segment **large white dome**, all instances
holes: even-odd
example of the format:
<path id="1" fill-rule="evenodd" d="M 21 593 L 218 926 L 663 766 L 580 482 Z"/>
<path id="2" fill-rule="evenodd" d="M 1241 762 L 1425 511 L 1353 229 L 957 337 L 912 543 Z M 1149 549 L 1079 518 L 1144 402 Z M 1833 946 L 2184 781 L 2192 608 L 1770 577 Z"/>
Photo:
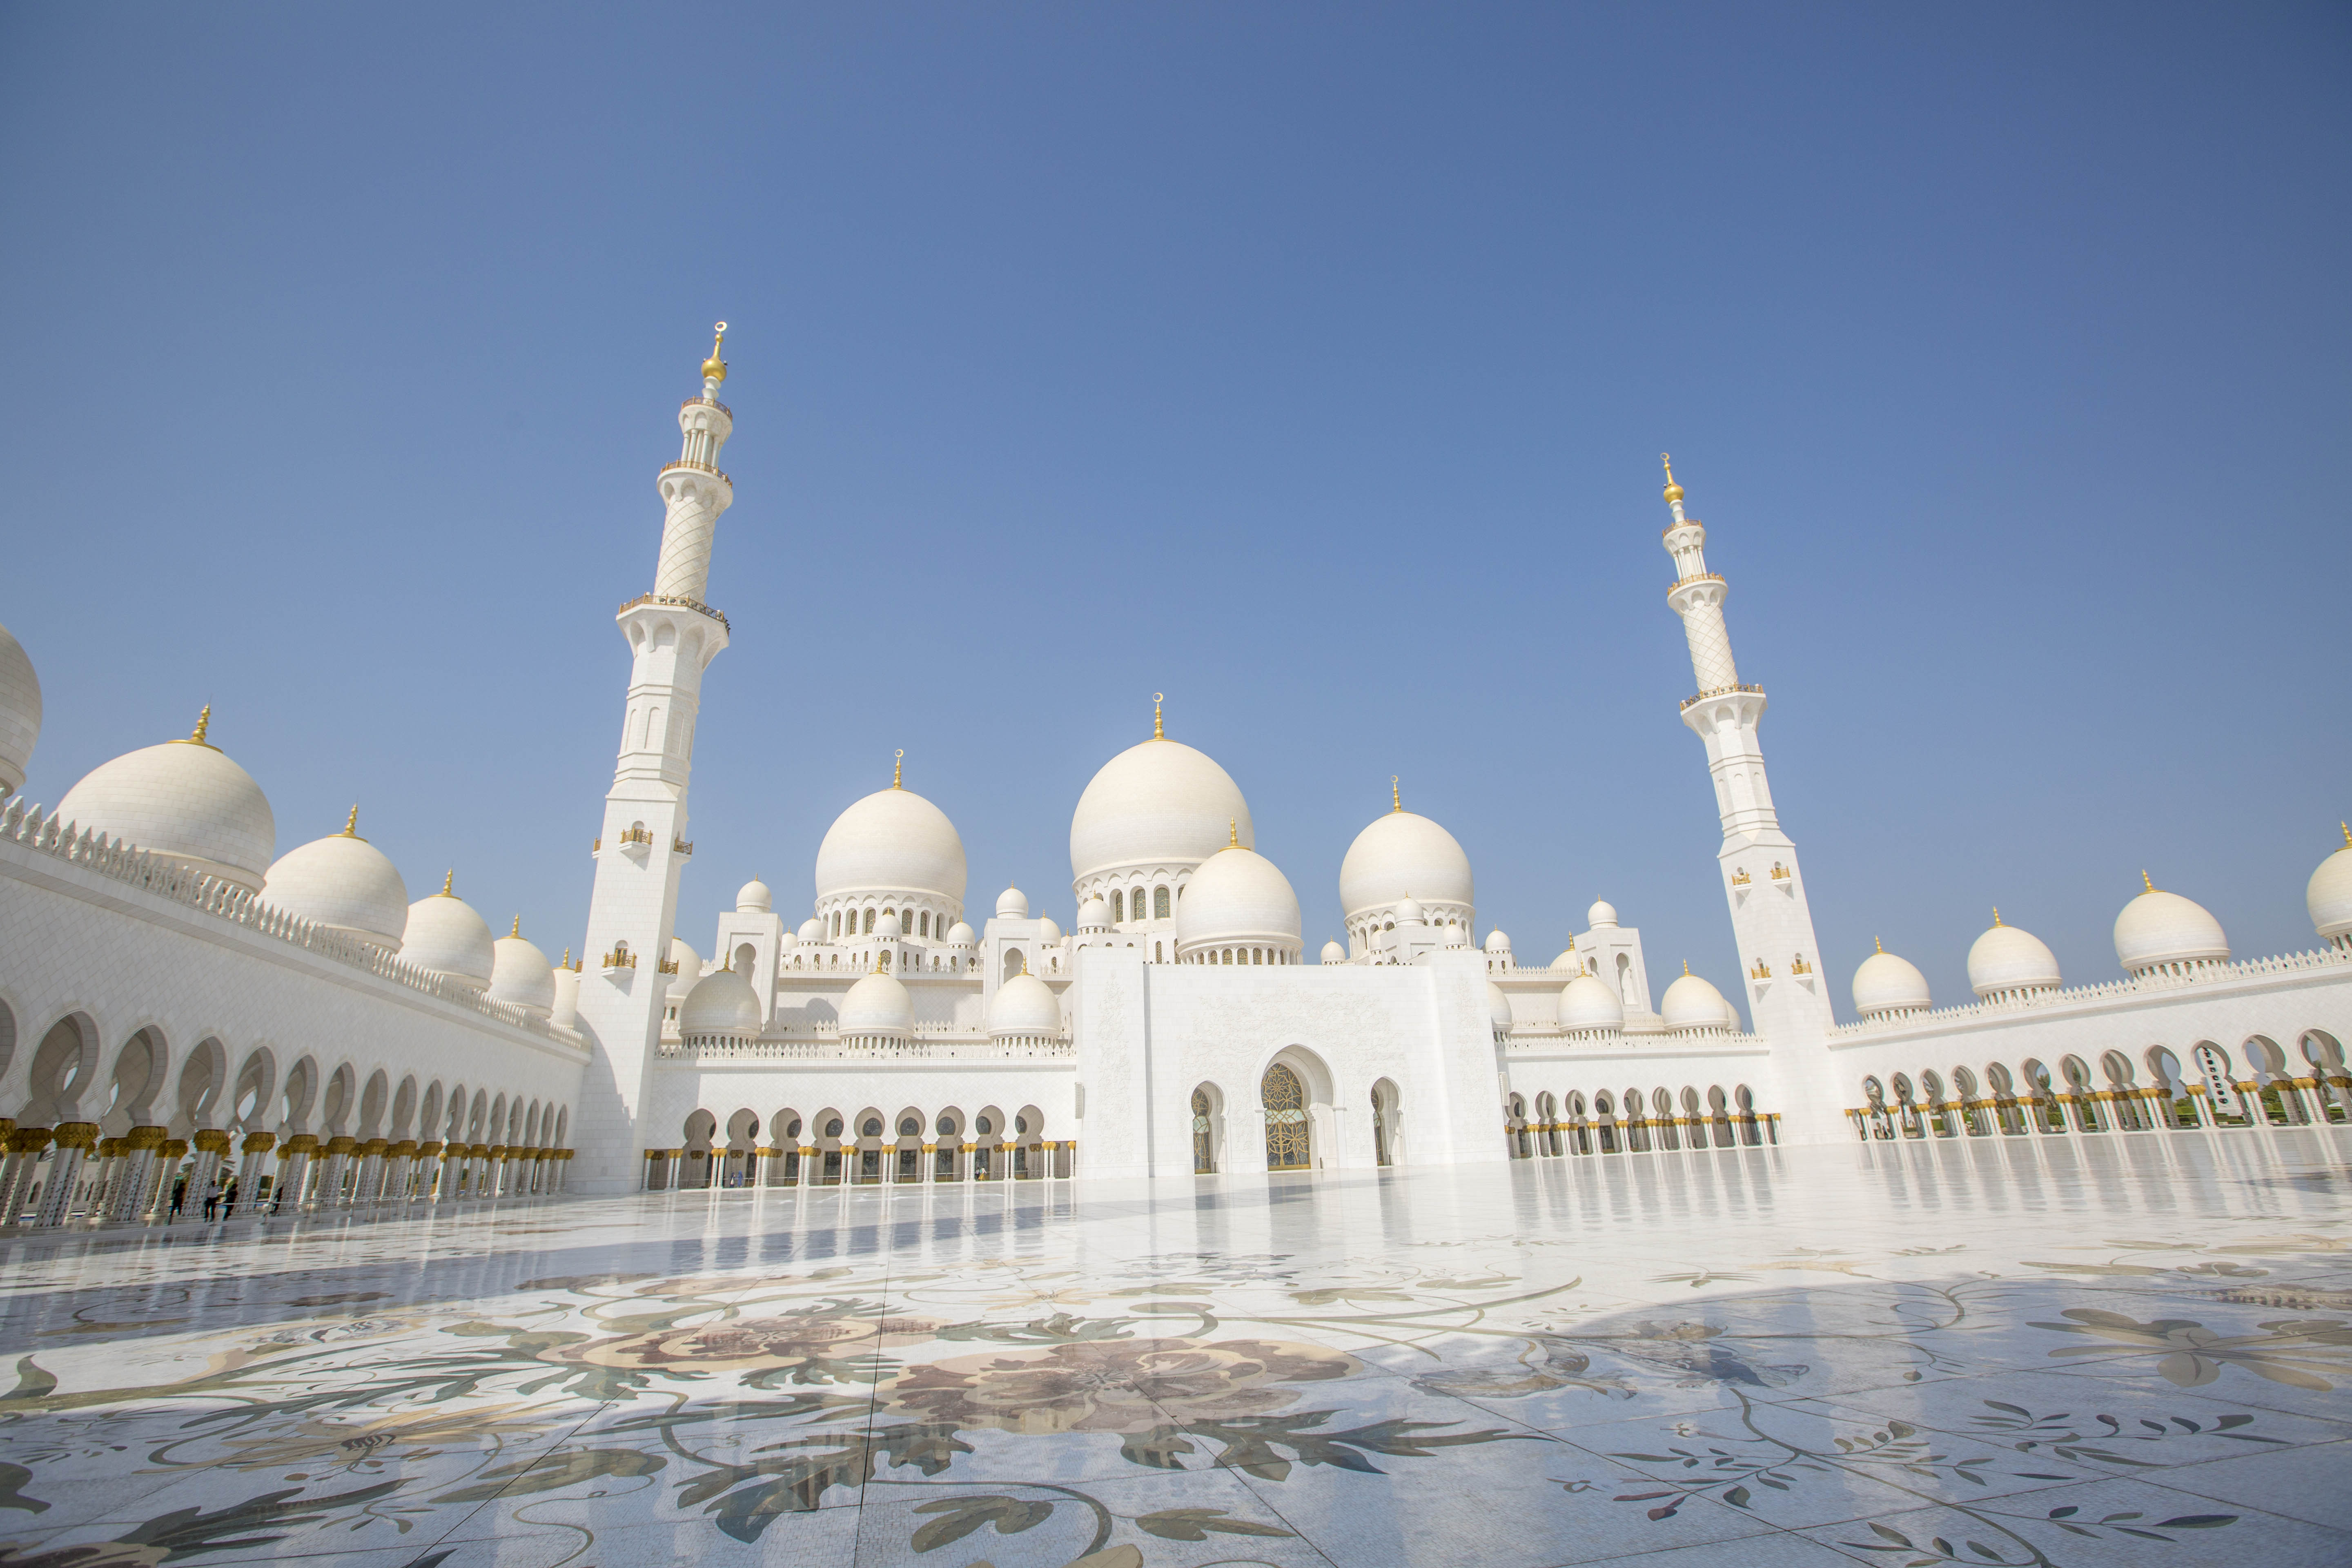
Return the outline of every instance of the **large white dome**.
<path id="1" fill-rule="evenodd" d="M 2306 887 L 2306 910 L 2318 935 L 2330 942 L 2352 933 L 2352 829 L 2346 829 L 2347 845 L 2326 858 L 2313 873 Z"/>
<path id="2" fill-rule="evenodd" d="M 1661 1015 L 1669 1030 L 1721 1028 L 1738 1017 L 1719 991 L 1705 979 L 1686 973 L 1669 984 L 1662 999 Z"/>
<path id="3" fill-rule="evenodd" d="M 2055 989 L 2063 984 L 2058 963 L 2049 947 L 2027 931 L 2000 923 L 1996 913 L 1996 923 L 1977 939 L 1968 954 L 1967 968 L 1971 989 L 1979 997 L 2014 991 Z"/>
<path id="4" fill-rule="evenodd" d="M 932 803 L 917 794 L 894 786 L 857 800 L 836 818 L 821 844 L 815 864 L 815 889 L 818 900 L 850 894 L 930 894 L 961 908 L 968 877 L 965 852 L 953 823 Z"/>
<path id="5" fill-rule="evenodd" d="M 488 994 L 492 999 L 510 1003 L 543 1017 L 551 1014 L 555 998 L 555 982 L 552 966 L 543 952 L 520 934 L 518 920 L 509 936 L 494 942 L 491 977 Z"/>
<path id="6" fill-rule="evenodd" d="M 680 1006 L 677 1026 L 681 1035 L 757 1034 L 761 1026 L 761 1011 L 758 997 L 747 976 L 734 970 L 721 968 L 694 984 Z"/>
<path id="7" fill-rule="evenodd" d="M 1176 909 L 1175 924 L 1180 953 L 1212 945 L 1270 946 L 1286 950 L 1295 956 L 1300 944 L 1301 919 L 1298 902 L 1287 879 L 1271 861 L 1245 847 L 1229 845 L 1196 868 Z"/>
<path id="8" fill-rule="evenodd" d="M 552 970 L 551 1021 L 560 1026 L 572 1029 L 576 1026 L 581 976 L 579 972 L 566 965 Z"/>
<path id="9" fill-rule="evenodd" d="M 2133 975 L 2166 963 L 2228 961 L 2231 952 L 2223 930 L 2210 912 L 2189 899 L 2149 886 L 2123 908 L 2115 923 L 2114 939 L 2119 962 Z"/>
<path id="10" fill-rule="evenodd" d="M 1925 1010 L 1931 1006 L 1929 989 L 1924 973 L 1906 960 L 1881 950 L 1864 961 L 1852 978 L 1852 994 L 1856 1013 L 1863 1016 Z"/>
<path id="11" fill-rule="evenodd" d="M 394 863 L 356 832 L 356 810 L 347 830 L 301 845 L 269 866 L 260 892 L 265 900 L 295 916 L 347 933 L 377 947 L 397 952 L 402 947 L 410 901 L 404 880 Z"/>
<path id="12" fill-rule="evenodd" d="M 275 823 L 268 802 L 254 780 L 240 767 L 202 738 L 208 725 L 208 710 L 194 737 L 143 748 L 102 764 L 76 784 L 58 804 L 56 817 L 251 889 L 258 889 L 275 856 Z"/>
<path id="13" fill-rule="evenodd" d="M 1565 984 L 1559 997 L 1556 1016 L 1560 1027 L 1570 1031 L 1615 1030 L 1622 1027 L 1625 1013 L 1622 1000 L 1608 984 L 1591 974 L 1582 974 Z"/>
<path id="14" fill-rule="evenodd" d="M 987 1013 L 988 1032 L 993 1037 L 1055 1037 L 1061 1032 L 1061 1015 L 1057 999 L 1044 981 L 1025 971 L 1003 982 L 992 1001 Z"/>
<path id="15" fill-rule="evenodd" d="M 1100 769 L 1083 792 L 1071 821 L 1070 847 L 1075 889 L 1095 876 L 1124 868 L 1161 866 L 1195 867 L 1226 847 L 1232 823 L 1243 848 L 1254 846 L 1254 830 L 1246 802 L 1230 776 L 1210 756 L 1181 742 L 1155 738 L 1119 753 Z"/>
<path id="16" fill-rule="evenodd" d="M 892 974 L 869 973 L 851 987 L 842 1001 L 839 1016 L 839 1035 L 845 1038 L 865 1037 L 906 1037 L 911 1034 L 913 1026 L 911 995 L 905 985 Z"/>
<path id="17" fill-rule="evenodd" d="M 493 940 L 488 927 L 470 906 L 449 890 L 454 879 L 445 879 L 445 890 L 410 905 L 407 914 L 401 955 L 406 962 L 485 987 L 491 982 L 495 958 Z"/>
<path id="18" fill-rule="evenodd" d="M 4 800 L 22 786 L 39 734 L 43 714 L 42 697 L 37 673 L 26 651 L 5 626 L 0 626 L 0 800 Z"/>
<path id="19" fill-rule="evenodd" d="M 1475 902 L 1473 875 L 1467 857 L 1453 836 L 1440 825 L 1420 815 L 1397 809 L 1373 821 L 1358 835 L 1344 857 L 1339 879 L 1344 916 L 1351 919 L 1363 912 L 1392 906 L 1409 897 L 1423 905 L 1452 904 L 1469 909 Z"/>

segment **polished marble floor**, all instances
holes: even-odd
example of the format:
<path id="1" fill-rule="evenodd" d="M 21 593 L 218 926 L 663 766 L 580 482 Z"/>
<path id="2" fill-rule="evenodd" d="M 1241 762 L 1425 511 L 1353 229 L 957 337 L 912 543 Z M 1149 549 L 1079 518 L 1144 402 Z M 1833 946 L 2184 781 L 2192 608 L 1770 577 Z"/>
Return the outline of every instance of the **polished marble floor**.
<path id="1" fill-rule="evenodd" d="M 1596 1158 L 1444 1171 L 937 1189 L 683 1193 L 353 1222 L 0 1238 L 0 1568 L 334 1560 L 383 1568 L 617 1568 L 678 1563 L 1108 1568 L 1420 1563 L 1509 1568 L 1622 1560 L 1638 1564 L 2352 1564 L 2352 1146 L 2340 1132 L 2254 1132 L 2057 1138 Z"/>

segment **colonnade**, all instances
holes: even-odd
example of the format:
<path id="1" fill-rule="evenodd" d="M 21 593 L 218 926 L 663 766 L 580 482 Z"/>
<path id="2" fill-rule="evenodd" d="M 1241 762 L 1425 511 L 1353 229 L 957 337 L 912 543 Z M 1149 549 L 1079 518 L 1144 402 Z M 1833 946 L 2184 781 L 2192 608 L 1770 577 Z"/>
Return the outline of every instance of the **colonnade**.
<path id="1" fill-rule="evenodd" d="M 659 1191 L 677 1187 L 762 1187 L 946 1184 L 977 1182 L 1066 1179 L 1076 1174 L 1077 1142 L 1015 1136 L 986 1142 L 923 1142 L 914 1140 L 847 1139 L 833 1148 L 814 1143 L 700 1151 L 681 1148 L 646 1149 L 642 1190 Z"/>
<path id="2" fill-rule="evenodd" d="M 121 1137 L 100 1137 L 94 1122 L 22 1128 L 0 1118 L 0 1225 L 28 1226 L 147 1223 L 172 1219 L 173 1189 L 184 1180 L 181 1216 L 201 1218 L 206 1196 L 236 1185 L 228 1217 L 238 1209 L 273 1214 L 337 1212 L 376 1216 L 419 1205 L 560 1194 L 572 1149 L 314 1136 L 253 1131 L 238 1142 L 229 1130 L 199 1129 L 188 1139 L 173 1138 L 163 1126 L 132 1127 Z"/>

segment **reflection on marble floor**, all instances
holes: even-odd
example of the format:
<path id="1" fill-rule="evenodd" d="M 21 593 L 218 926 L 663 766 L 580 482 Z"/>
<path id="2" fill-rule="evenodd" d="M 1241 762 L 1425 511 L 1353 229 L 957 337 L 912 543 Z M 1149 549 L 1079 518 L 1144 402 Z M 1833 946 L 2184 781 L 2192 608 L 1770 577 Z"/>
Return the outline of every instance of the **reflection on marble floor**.
<path id="1" fill-rule="evenodd" d="M 2210 1140 L 2177 1134 L 1682 1153 L 1375 1174 L 1212 1178 L 1192 1184 L 688 1193 L 210 1238 L 202 1228 L 0 1241 L 0 1568 L 334 1559 L 399 1568 L 614 1568 L 673 1562 L 1189 1568 L 1208 1564 L 1882 1563 L 2352 1563 L 2352 1146 L 2340 1132 Z"/>

